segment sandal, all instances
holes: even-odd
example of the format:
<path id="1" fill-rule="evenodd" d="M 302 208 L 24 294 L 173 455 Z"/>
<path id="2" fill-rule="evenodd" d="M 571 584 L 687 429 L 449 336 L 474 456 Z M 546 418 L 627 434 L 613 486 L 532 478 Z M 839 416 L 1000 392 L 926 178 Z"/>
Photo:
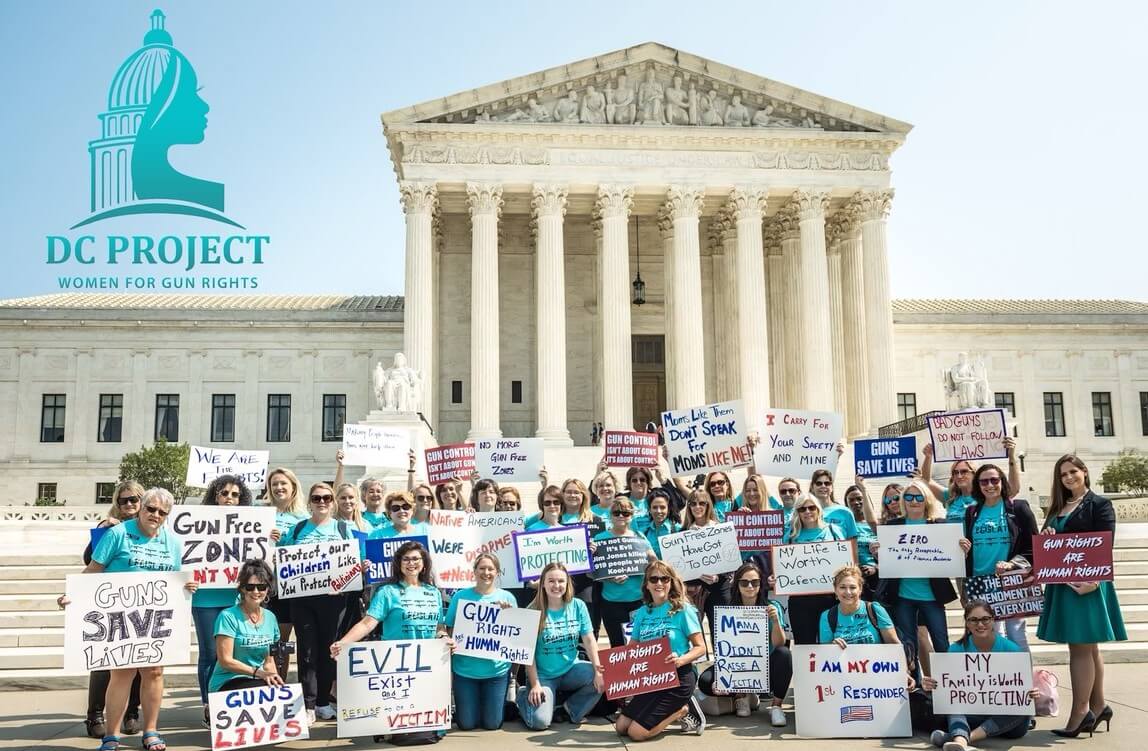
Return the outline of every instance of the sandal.
<path id="1" fill-rule="evenodd" d="M 118 751 L 120 748 L 120 741 L 118 737 L 109 735 L 102 738 L 101 746 L 98 749 L 98 751 Z"/>
<path id="2" fill-rule="evenodd" d="M 143 748 L 147 751 L 167 751 L 167 744 L 157 731 L 146 731 L 141 738 Z"/>

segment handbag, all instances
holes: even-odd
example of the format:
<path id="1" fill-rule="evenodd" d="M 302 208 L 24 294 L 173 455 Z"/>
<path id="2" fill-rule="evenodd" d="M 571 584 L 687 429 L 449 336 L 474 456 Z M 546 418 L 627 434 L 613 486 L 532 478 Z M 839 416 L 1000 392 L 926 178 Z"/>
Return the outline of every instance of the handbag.
<path id="1" fill-rule="evenodd" d="M 1040 692 L 1034 702 L 1037 716 L 1048 717 L 1054 717 L 1058 715 L 1059 708 L 1058 679 L 1054 673 L 1045 669 L 1039 669 L 1034 672 L 1033 688 Z"/>

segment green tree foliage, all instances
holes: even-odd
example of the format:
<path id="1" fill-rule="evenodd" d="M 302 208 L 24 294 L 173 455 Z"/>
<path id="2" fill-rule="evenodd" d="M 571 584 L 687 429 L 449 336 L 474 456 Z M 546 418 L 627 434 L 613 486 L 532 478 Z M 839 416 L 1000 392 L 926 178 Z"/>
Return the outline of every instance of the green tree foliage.
<path id="1" fill-rule="evenodd" d="M 1129 449 L 1121 452 L 1117 459 L 1112 462 L 1104 469 L 1101 479 L 1102 484 L 1107 487 L 1115 487 L 1124 492 L 1131 492 L 1143 496 L 1148 490 L 1148 456 L 1140 454 L 1135 449 Z"/>
<path id="2" fill-rule="evenodd" d="M 139 451 L 125 454 L 121 460 L 119 471 L 119 481 L 133 480 L 141 484 L 144 488 L 161 487 L 169 490 L 178 501 L 182 501 L 187 495 L 189 489 L 184 485 L 190 453 L 190 445 L 186 443 L 180 444 L 173 444 L 160 440 L 150 447 L 141 446 Z"/>

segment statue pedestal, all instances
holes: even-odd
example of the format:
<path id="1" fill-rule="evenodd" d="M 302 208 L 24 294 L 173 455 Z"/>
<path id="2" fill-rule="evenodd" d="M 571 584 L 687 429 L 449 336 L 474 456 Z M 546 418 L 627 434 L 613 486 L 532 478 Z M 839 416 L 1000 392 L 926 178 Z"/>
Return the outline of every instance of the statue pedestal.
<path id="1" fill-rule="evenodd" d="M 366 417 L 359 420 L 358 424 L 368 425 L 406 431 L 410 438 L 410 445 L 416 456 L 416 477 L 425 477 L 425 470 L 423 466 L 423 450 L 439 445 L 429 426 L 418 412 L 402 412 L 376 409 L 371 411 Z M 383 481 L 388 491 L 401 489 L 406 490 L 408 473 L 406 467 L 377 467 L 367 466 L 359 481 L 366 477 L 372 477 Z"/>

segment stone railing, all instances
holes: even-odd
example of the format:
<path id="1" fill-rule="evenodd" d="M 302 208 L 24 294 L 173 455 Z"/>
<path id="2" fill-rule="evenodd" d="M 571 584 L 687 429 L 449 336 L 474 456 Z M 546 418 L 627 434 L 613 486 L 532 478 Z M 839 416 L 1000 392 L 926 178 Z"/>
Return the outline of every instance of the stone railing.
<path id="1" fill-rule="evenodd" d="M 98 506 L 94 505 L 86 506 L 0 506 L 0 520 L 22 522 L 98 522 L 107 517 L 109 506 Z"/>

